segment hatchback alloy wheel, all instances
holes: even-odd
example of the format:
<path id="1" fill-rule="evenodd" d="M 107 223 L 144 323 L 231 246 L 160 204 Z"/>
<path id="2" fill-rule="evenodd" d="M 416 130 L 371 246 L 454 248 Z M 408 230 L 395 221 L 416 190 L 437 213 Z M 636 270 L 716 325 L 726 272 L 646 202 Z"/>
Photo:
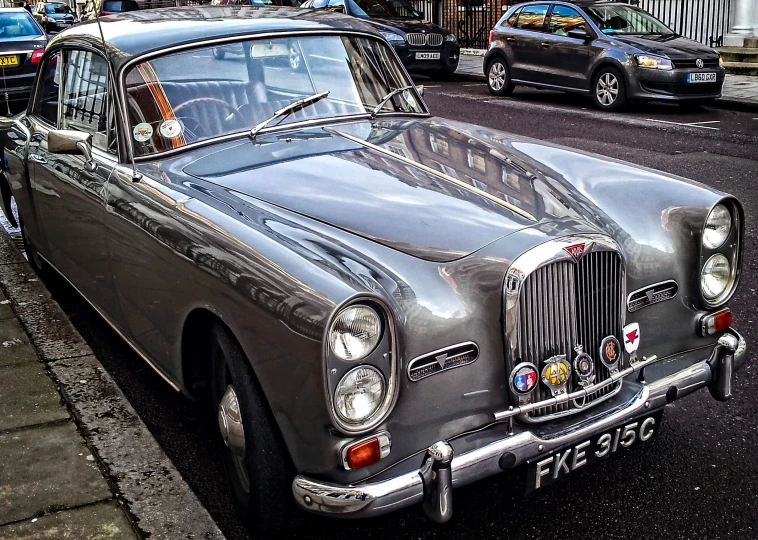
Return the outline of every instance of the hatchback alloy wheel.
<path id="1" fill-rule="evenodd" d="M 498 58 L 491 62 L 487 71 L 488 81 L 488 88 L 491 93 L 495 95 L 501 96 L 510 94 L 513 89 L 508 68 L 504 61 Z"/>
<path id="2" fill-rule="evenodd" d="M 617 98 L 619 91 L 619 82 L 615 75 L 609 72 L 605 72 L 598 80 L 596 87 L 596 91 L 598 99 L 604 106 L 611 107 Z"/>

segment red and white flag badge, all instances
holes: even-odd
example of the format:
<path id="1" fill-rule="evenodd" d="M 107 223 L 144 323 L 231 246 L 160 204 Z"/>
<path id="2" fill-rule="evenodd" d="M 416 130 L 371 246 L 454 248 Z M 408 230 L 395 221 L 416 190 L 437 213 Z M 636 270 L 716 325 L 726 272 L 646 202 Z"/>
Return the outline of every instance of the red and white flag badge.
<path id="1" fill-rule="evenodd" d="M 640 340 L 640 334 L 639 323 L 634 322 L 627 325 L 623 328 L 623 336 L 625 349 L 630 355 L 636 352 L 638 348 Z"/>

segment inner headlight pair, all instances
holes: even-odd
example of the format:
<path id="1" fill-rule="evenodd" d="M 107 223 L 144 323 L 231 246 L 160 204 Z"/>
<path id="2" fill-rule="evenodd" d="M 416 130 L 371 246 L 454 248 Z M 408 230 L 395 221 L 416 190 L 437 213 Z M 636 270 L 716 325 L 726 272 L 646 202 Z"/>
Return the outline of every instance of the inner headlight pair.
<path id="1" fill-rule="evenodd" d="M 670 60 L 666 58 L 644 55 L 635 55 L 634 57 L 638 66 L 648 68 L 664 70 L 673 70 L 673 64 Z"/>
<path id="2" fill-rule="evenodd" d="M 382 338 L 382 318 L 374 308 L 363 305 L 352 305 L 339 312 L 332 323 L 328 336 L 329 348 L 336 357 L 345 362 L 357 362 L 364 359 L 374 351 Z M 370 418 L 379 408 L 385 400 L 387 389 L 384 374 L 375 366 L 364 364 L 350 370 L 341 379 L 335 389 L 333 398 L 335 411 L 342 421 L 352 424 L 360 424 Z"/>
<path id="3" fill-rule="evenodd" d="M 723 253 L 715 253 L 709 257 L 703 267 L 701 274 L 701 291 L 707 301 L 716 304 L 720 298 L 730 291 L 734 284 L 736 273 L 731 265 L 736 264 L 736 257 L 732 257 L 732 260 Z M 718 204 L 711 211 L 707 217 L 702 237 L 702 245 L 709 250 L 716 250 L 723 246 L 731 234 L 734 219 L 729 209 L 724 204 Z"/>
<path id="4" fill-rule="evenodd" d="M 384 30 L 380 30 L 381 35 L 391 43 L 396 44 L 400 44 L 405 42 L 405 39 L 400 35 L 396 33 L 389 31 Z"/>

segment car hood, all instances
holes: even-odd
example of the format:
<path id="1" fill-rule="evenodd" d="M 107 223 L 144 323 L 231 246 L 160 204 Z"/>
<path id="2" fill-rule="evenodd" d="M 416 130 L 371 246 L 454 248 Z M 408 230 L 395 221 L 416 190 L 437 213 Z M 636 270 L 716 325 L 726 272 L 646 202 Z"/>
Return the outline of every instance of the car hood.
<path id="1" fill-rule="evenodd" d="M 680 59 L 688 59 L 701 58 L 706 59 L 718 57 L 718 53 L 713 49 L 697 42 L 677 35 L 669 36 L 654 35 L 646 36 L 624 36 L 614 35 L 613 39 L 638 49 L 643 52 L 661 56 L 665 56 L 673 60 Z"/>
<path id="2" fill-rule="evenodd" d="M 249 202 L 264 201 L 423 259 L 441 262 L 459 259 L 501 238 L 536 227 L 544 230 L 557 221 L 580 222 L 599 232 L 608 231 L 609 218 L 585 191 L 593 182 L 602 186 L 603 193 L 618 203 L 615 192 L 607 193 L 609 186 L 615 191 L 618 177 L 665 183 L 649 171 L 587 155 L 545 143 L 459 122 L 435 118 L 344 123 L 258 136 L 257 141 L 243 140 L 206 150 L 203 156 L 187 161 L 183 173 L 226 188 L 234 195 Z M 586 178 L 579 189 L 564 176 L 564 169 Z M 541 156 L 550 157 L 550 162 L 540 162 Z"/>
<path id="3" fill-rule="evenodd" d="M 361 18 L 361 21 L 369 24 L 380 30 L 398 30 L 404 33 L 437 33 L 445 35 L 449 33 L 441 27 L 435 24 L 424 21 L 420 19 L 409 19 L 385 17 L 373 17 L 369 18 Z"/>

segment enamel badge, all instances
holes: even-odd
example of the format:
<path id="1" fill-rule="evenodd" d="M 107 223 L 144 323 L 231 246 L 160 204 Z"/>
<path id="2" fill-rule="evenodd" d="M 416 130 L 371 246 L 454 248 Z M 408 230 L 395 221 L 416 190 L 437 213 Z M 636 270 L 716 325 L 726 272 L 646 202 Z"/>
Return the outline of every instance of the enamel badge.
<path id="1" fill-rule="evenodd" d="M 601 341 L 600 352 L 600 359 L 609 371 L 613 372 L 617 370 L 621 356 L 621 346 L 618 339 L 614 336 L 608 336 Z"/>
<path id="2" fill-rule="evenodd" d="M 635 322 L 627 325 L 623 328 L 624 348 L 631 355 L 637 352 L 640 340 L 640 334 L 639 323 Z"/>
<path id="3" fill-rule="evenodd" d="M 558 355 L 546 360 L 542 373 L 542 381 L 551 391 L 554 396 L 565 392 L 571 373 L 571 367 L 566 359 L 566 355 Z"/>
<path id="4" fill-rule="evenodd" d="M 579 379 L 579 384 L 582 388 L 589 386 L 595 381 L 594 363 L 591 357 L 587 353 L 583 352 L 583 346 L 578 344 L 575 348 L 577 355 L 573 362 L 575 372 Z"/>

